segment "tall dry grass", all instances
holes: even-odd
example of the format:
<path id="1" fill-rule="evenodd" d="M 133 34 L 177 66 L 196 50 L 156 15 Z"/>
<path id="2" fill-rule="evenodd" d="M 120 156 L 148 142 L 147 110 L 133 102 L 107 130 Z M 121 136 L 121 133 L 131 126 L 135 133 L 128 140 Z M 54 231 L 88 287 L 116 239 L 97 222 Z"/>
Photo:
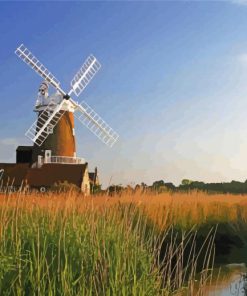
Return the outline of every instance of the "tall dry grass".
<path id="1" fill-rule="evenodd" d="M 167 193 L 156 195 L 138 193 L 112 197 L 107 196 L 85 197 L 73 192 L 56 194 L 52 193 L 42 194 L 20 192 L 0 195 L 0 290 L 2 295 L 169 295 L 173 293 L 179 293 L 203 295 L 203 288 L 210 279 L 210 272 L 212 268 L 214 251 L 213 244 L 215 229 L 210 229 L 203 245 L 198 249 L 194 227 L 209 221 L 216 223 L 224 221 L 232 221 L 236 222 L 240 219 L 246 222 L 246 206 L 245 196 L 223 195 L 208 195 L 204 193 L 196 192 L 187 194 L 175 193 Z M 201 254 L 204 259 L 200 267 L 199 289 L 195 290 L 194 281 L 198 271 L 198 261 Z M 175 233 L 178 227 L 183 230 L 180 237 Z"/>

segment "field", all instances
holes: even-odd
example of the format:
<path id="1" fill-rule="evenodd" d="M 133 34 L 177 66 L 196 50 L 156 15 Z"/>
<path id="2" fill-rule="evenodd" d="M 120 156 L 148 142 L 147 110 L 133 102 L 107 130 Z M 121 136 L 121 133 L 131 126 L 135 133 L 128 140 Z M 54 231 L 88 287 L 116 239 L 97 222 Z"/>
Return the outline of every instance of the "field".
<path id="1" fill-rule="evenodd" d="M 83 197 L 77 193 L 70 193 L 31 194 L 19 193 L 0 195 L 0 287 L 1 295 L 203 295 L 205 286 L 212 280 L 212 269 L 214 265 L 230 258 L 229 254 L 234 257 L 236 247 L 243 249 L 244 238 L 243 234 L 247 224 L 247 196 L 208 194 L 199 192 L 183 193 L 144 194 L 138 193 L 119 196 L 105 196 Z"/>

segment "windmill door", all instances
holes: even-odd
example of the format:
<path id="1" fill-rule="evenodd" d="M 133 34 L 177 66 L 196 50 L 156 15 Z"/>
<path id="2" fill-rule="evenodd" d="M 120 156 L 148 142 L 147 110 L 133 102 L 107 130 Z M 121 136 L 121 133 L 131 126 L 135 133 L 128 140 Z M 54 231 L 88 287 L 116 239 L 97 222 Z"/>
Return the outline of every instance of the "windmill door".
<path id="1" fill-rule="evenodd" d="M 45 150 L 45 161 L 46 163 L 50 163 L 51 161 L 51 150 Z"/>

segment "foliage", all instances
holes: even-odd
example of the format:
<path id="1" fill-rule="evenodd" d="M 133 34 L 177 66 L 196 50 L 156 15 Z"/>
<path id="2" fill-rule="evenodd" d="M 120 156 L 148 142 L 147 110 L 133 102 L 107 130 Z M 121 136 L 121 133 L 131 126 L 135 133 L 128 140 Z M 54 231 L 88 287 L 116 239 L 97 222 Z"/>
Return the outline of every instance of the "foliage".
<path id="1" fill-rule="evenodd" d="M 235 181 L 218 183 L 205 183 L 201 181 L 195 181 L 187 179 L 183 179 L 180 185 L 176 187 L 173 183 L 162 180 L 155 181 L 151 186 L 147 186 L 147 185 L 143 183 L 140 185 L 138 183 L 135 187 L 135 191 L 150 192 L 154 192 L 160 194 L 169 191 L 175 192 L 180 191 L 185 191 L 187 192 L 193 190 L 199 190 L 204 191 L 210 193 L 218 192 L 219 193 L 226 193 L 243 194 L 247 194 L 247 180 L 244 182 Z M 124 191 L 127 188 L 121 186 L 116 189 L 115 187 L 116 192 Z"/>
<path id="2" fill-rule="evenodd" d="M 80 188 L 74 184 L 70 183 L 67 181 L 58 181 L 60 182 L 56 182 L 52 187 L 51 190 L 57 192 L 67 192 L 72 191 L 79 192 L 80 190 Z"/>
<path id="3" fill-rule="evenodd" d="M 189 185 L 194 181 L 187 179 L 183 179 L 181 182 L 182 185 Z"/>
<path id="4" fill-rule="evenodd" d="M 98 194 L 103 193 L 102 189 L 102 185 L 92 185 L 91 188 L 91 194 Z"/>
<path id="5" fill-rule="evenodd" d="M 181 185 L 177 188 L 180 190 L 187 190 L 185 191 L 197 189 L 209 192 L 230 193 L 236 193 L 240 194 L 247 193 L 247 182 L 243 182 L 235 181 L 234 180 L 230 182 L 218 183 L 206 183 L 197 181 L 193 181 L 190 183 L 185 185 Z"/>
<path id="6" fill-rule="evenodd" d="M 176 188 L 176 186 L 172 183 L 170 182 L 166 182 L 168 183 L 164 183 L 166 187 L 170 190 L 175 190 Z"/>
<path id="7" fill-rule="evenodd" d="M 157 188 L 164 186 L 165 186 L 165 184 L 163 180 L 161 180 L 153 182 L 152 186 L 154 189 Z"/>
<path id="8" fill-rule="evenodd" d="M 124 190 L 124 188 L 121 184 L 119 185 L 112 185 L 108 187 L 107 191 L 109 195 L 114 195 L 118 194 L 117 195 L 121 194 Z"/>

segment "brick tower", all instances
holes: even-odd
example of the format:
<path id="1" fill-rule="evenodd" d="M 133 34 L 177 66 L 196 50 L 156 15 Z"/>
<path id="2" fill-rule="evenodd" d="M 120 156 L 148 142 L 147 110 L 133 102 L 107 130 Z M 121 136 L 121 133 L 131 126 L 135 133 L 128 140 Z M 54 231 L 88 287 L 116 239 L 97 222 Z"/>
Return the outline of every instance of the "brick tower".
<path id="1" fill-rule="evenodd" d="M 38 162 L 38 156 L 42 156 L 43 158 L 56 157 L 64 157 L 64 159 L 69 158 L 76 157 L 75 131 L 74 126 L 74 110 L 71 105 L 67 105 L 60 109 L 59 114 L 60 118 L 56 125 L 53 127 L 52 123 L 46 127 L 46 131 L 49 135 L 47 137 L 41 145 L 34 143 L 33 150 L 33 163 Z M 49 111 L 47 110 L 47 106 L 52 106 L 59 103 L 62 101 L 62 96 L 56 93 L 50 96 L 48 94 L 48 84 L 45 82 L 43 82 L 39 89 L 38 97 L 34 111 L 38 114 L 37 126 L 36 127 L 36 133 L 41 128 L 45 119 L 49 117 Z"/>

